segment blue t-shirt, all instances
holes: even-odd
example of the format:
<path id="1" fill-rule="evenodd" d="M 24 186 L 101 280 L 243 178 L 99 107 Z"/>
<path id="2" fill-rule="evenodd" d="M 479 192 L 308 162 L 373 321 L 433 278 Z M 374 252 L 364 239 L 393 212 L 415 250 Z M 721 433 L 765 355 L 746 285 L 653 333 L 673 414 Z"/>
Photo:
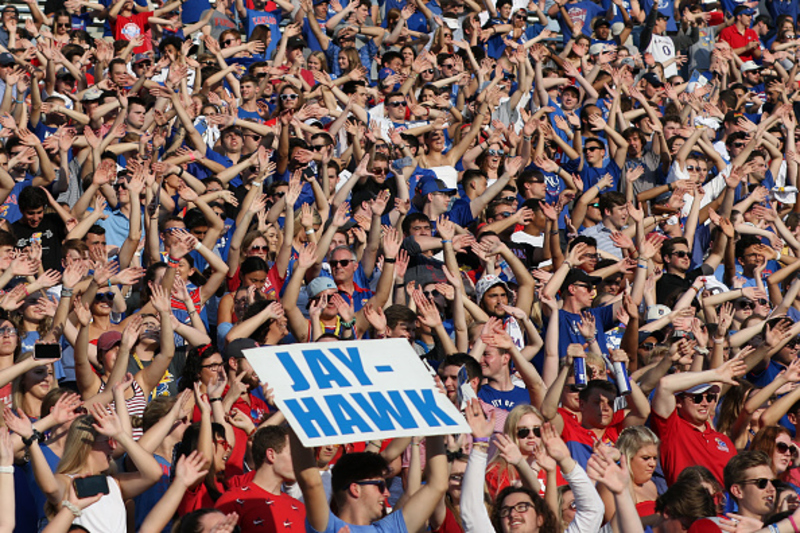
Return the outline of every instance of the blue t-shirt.
<path id="1" fill-rule="evenodd" d="M 402 510 L 396 510 L 382 519 L 368 526 L 364 526 L 349 524 L 336 516 L 330 511 L 327 527 L 324 531 L 316 531 L 306 520 L 306 533 L 337 533 L 347 525 L 351 533 L 407 533 L 408 531 L 402 514 Z"/>
<path id="2" fill-rule="evenodd" d="M 575 343 L 579 344 L 583 344 L 587 341 L 579 331 L 578 327 L 582 321 L 581 315 L 569 312 L 562 309 L 559 312 L 559 353 L 561 357 L 566 355 L 568 346 Z M 585 310 L 594 315 L 597 327 L 597 332 L 596 337 L 602 352 L 608 354 L 606 331 L 614 328 L 617 324 L 614 314 L 614 306 L 612 304 L 595 308 L 589 308 Z"/>
<path id="3" fill-rule="evenodd" d="M 248 41 L 256 26 L 263 25 L 268 26 L 270 30 L 271 40 L 263 55 L 270 58 L 280 40 L 280 25 L 282 14 L 282 9 L 276 5 L 274 10 L 266 11 L 260 11 L 247 9 L 247 16 L 244 21 Z"/>
<path id="4" fill-rule="evenodd" d="M 479 399 L 497 408 L 510 411 L 517 405 L 524 404 L 530 404 L 530 397 L 527 389 L 515 386 L 511 391 L 499 391 L 487 385 L 483 385 L 479 390 L 477 395 Z"/>
<path id="5" fill-rule="evenodd" d="M 611 190 L 619 190 L 619 181 L 621 177 L 621 170 L 614 159 L 610 159 L 608 163 L 604 166 L 599 168 L 593 167 L 586 163 L 580 173 L 580 176 L 584 184 L 584 190 L 587 191 L 598 183 L 607 173 L 611 175 L 613 182 Z"/>
<path id="6" fill-rule="evenodd" d="M 606 12 L 608 7 L 602 7 L 591 1 L 580 1 L 582 2 L 570 3 L 564 7 L 569 16 L 572 21 L 582 20 L 583 24 L 582 33 L 588 37 L 593 33 L 591 23 L 594 18 Z M 557 17 L 563 36 L 564 43 L 567 43 L 572 37 L 572 25 L 565 22 L 560 9 Z"/>
<path id="7" fill-rule="evenodd" d="M 800 1 L 796 0 L 773 0 L 769 2 L 766 2 L 766 6 L 771 16 L 773 21 L 777 21 L 778 17 L 782 15 L 789 15 L 793 20 L 796 23 L 798 19 L 798 13 L 800 10 Z"/>
<path id="8" fill-rule="evenodd" d="M 5 219 L 10 225 L 21 219 L 21 212 L 18 206 L 18 199 L 21 191 L 28 186 L 32 185 L 33 176 L 27 173 L 24 180 L 16 183 L 11 192 L 5 201 L 0 207 L 0 218 Z"/>

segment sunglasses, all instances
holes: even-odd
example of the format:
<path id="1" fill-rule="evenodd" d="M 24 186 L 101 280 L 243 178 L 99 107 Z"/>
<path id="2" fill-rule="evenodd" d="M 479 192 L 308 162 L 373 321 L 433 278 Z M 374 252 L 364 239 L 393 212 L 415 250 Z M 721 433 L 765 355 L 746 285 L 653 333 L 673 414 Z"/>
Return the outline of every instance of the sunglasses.
<path id="1" fill-rule="evenodd" d="M 652 342 L 648 342 L 641 344 L 641 347 L 649 351 L 654 349 L 656 345 L 656 343 Z"/>
<path id="2" fill-rule="evenodd" d="M 521 427 L 517 429 L 517 437 L 521 439 L 527 438 L 532 432 L 535 437 L 541 438 L 541 427 L 539 426 L 529 427 Z"/>
<path id="3" fill-rule="evenodd" d="M 504 150 L 500 150 L 490 149 L 486 152 L 491 156 L 499 156 L 501 157 L 505 155 L 505 154 Z"/>
<path id="4" fill-rule="evenodd" d="M 752 484 L 756 486 L 759 490 L 763 490 L 770 484 L 774 485 L 777 480 L 770 479 L 766 478 L 759 478 L 757 479 L 745 480 L 738 483 L 743 485 Z"/>
<path id="5" fill-rule="evenodd" d="M 385 480 L 367 480 L 363 481 L 358 481 L 354 483 L 360 486 L 372 485 L 377 487 L 381 493 L 385 492 L 387 487 Z"/>
<path id="6" fill-rule="evenodd" d="M 370 173 L 379 175 L 383 175 L 388 174 L 388 168 L 375 168 L 370 170 Z"/>
<path id="7" fill-rule="evenodd" d="M 686 251 L 675 251 L 670 254 L 671 255 L 680 258 L 685 258 L 689 256 L 689 253 Z"/>
<path id="8" fill-rule="evenodd" d="M 280 95 L 280 99 L 284 101 L 289 100 L 293 100 L 297 99 L 300 95 L 293 93 L 285 93 Z"/>
<path id="9" fill-rule="evenodd" d="M 701 167 L 693 165 L 687 165 L 686 169 L 689 171 L 699 171 L 701 172 L 706 171 L 707 173 L 707 170 Z"/>
<path id="10" fill-rule="evenodd" d="M 423 291 L 423 293 L 426 297 L 430 299 L 441 295 L 441 293 L 437 290 L 433 290 L 429 291 Z"/>
<path id="11" fill-rule="evenodd" d="M 685 397 L 690 397 L 693 403 L 697 405 L 701 404 L 704 398 L 709 403 L 714 403 L 717 399 L 717 393 L 700 393 L 698 394 L 684 394 Z"/>
<path id="12" fill-rule="evenodd" d="M 326 145 L 311 145 L 311 149 L 316 152 L 318 152 L 323 150 L 328 146 Z"/>
<path id="13" fill-rule="evenodd" d="M 506 196 L 508 197 L 503 197 L 498 200 L 498 201 L 503 202 L 513 202 L 517 200 L 518 199 L 514 196 Z"/>
<path id="14" fill-rule="evenodd" d="M 736 308 L 742 310 L 750 309 L 751 310 L 755 308 L 755 303 L 751 301 L 747 300 L 749 301 L 737 301 L 735 305 Z"/>
<path id="15" fill-rule="evenodd" d="M 152 61 L 146 60 L 147 61 L 142 61 L 136 64 L 136 66 L 143 67 L 148 67 L 152 66 Z"/>
<path id="16" fill-rule="evenodd" d="M 228 46 L 234 43 L 235 43 L 235 39 L 231 39 L 233 38 L 222 41 L 222 43 L 224 46 Z"/>
<path id="17" fill-rule="evenodd" d="M 67 28 L 71 27 L 71 24 L 69 23 L 57 23 L 57 27 L 62 28 Z"/>
<path id="18" fill-rule="evenodd" d="M 286 192 L 280 191 L 276 192 L 275 191 L 274 196 L 277 198 L 282 198 L 285 196 Z"/>
<path id="19" fill-rule="evenodd" d="M 225 450 L 227 450 L 231 449 L 231 446 L 226 439 L 222 438 L 221 439 L 217 439 L 215 440 L 215 444 L 221 445 Z"/>
<path id="20" fill-rule="evenodd" d="M 454 66 L 453 64 L 452 64 L 441 64 L 442 68 L 450 69 L 455 67 Z"/>
<path id="21" fill-rule="evenodd" d="M 251 246 L 249 250 L 251 252 L 256 252 L 258 253 L 263 252 L 267 252 L 268 250 L 268 246 L 264 245 L 265 246 Z"/>
<path id="22" fill-rule="evenodd" d="M 100 303 L 109 303 L 113 302 L 115 296 L 113 292 L 106 292 L 104 293 L 96 293 L 94 299 L 95 302 Z"/>
<path id="23" fill-rule="evenodd" d="M 352 259 L 344 259 L 342 260 L 331 260 L 330 259 L 329 264 L 332 269 L 337 267 L 340 266 L 344 268 L 348 267 L 353 261 Z"/>
<path id="24" fill-rule="evenodd" d="M 521 20 L 522 20 L 526 19 L 526 15 L 519 13 L 514 15 L 514 18 Z"/>
<path id="25" fill-rule="evenodd" d="M 747 143 L 740 142 L 736 142 L 732 144 L 732 147 L 737 148 L 743 148 L 746 144 Z"/>
<path id="26" fill-rule="evenodd" d="M 589 207 L 592 207 L 599 208 L 599 202 L 597 202 L 589 204 Z"/>
<path id="27" fill-rule="evenodd" d="M 424 69 L 423 73 L 432 74 L 436 71 L 432 68 L 430 68 L 425 70 Z"/>
<path id="28" fill-rule="evenodd" d="M 515 213 L 510 211 L 508 212 L 500 212 L 496 213 L 495 218 L 502 219 L 508 218 L 514 214 Z"/>
<path id="29" fill-rule="evenodd" d="M 393 101 L 395 102 L 390 102 L 386 104 L 387 106 L 392 107 L 404 107 L 406 106 L 406 102 L 404 101 Z"/>
<path id="30" fill-rule="evenodd" d="M 571 393 L 579 393 L 581 389 L 578 385 L 574 384 L 567 384 L 566 387 L 567 391 Z"/>
<path id="31" fill-rule="evenodd" d="M 779 453 L 783 454 L 790 453 L 792 457 L 798 457 L 798 450 L 796 446 L 787 444 L 779 441 L 776 445 L 776 449 Z"/>
<path id="32" fill-rule="evenodd" d="M 201 365 L 202 370 L 203 369 L 208 369 L 212 371 L 216 371 L 222 368 L 223 368 L 224 364 L 220 362 L 215 362 L 217 363 L 211 363 L 203 365 Z"/>
<path id="33" fill-rule="evenodd" d="M 595 151 L 599 151 L 603 150 L 603 148 L 594 146 L 596 147 L 587 147 L 584 149 L 584 153 L 587 153 Z"/>
<path id="34" fill-rule="evenodd" d="M 200 64 L 204 66 L 215 66 L 217 63 L 214 61 L 204 61 L 200 63 Z"/>
<path id="35" fill-rule="evenodd" d="M 573 283 L 573 286 L 576 286 L 581 287 L 587 290 L 587 291 L 591 291 L 594 290 L 594 287 L 588 284 L 582 283 Z"/>

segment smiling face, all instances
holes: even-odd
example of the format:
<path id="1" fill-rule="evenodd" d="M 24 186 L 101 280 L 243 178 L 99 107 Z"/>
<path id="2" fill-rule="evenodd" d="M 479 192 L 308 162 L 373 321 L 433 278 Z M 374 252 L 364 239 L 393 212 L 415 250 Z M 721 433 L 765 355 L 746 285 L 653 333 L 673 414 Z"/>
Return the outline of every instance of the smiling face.
<path id="1" fill-rule="evenodd" d="M 493 346 L 487 346 L 481 358 L 480 362 L 484 377 L 489 378 L 495 378 L 500 376 L 504 373 L 508 371 L 508 363 L 511 356 L 506 352 L 502 352 L 497 348 Z"/>
<path id="2" fill-rule="evenodd" d="M 753 516 L 762 517 L 772 512 L 775 507 L 775 496 L 776 492 L 775 488 L 770 481 L 764 488 L 759 488 L 756 483 L 742 483 L 734 484 L 731 488 L 731 494 L 736 498 L 742 513 L 748 516 Z M 761 465 L 744 470 L 742 477 L 743 481 L 749 481 L 759 479 L 773 480 L 774 475 L 770 467 L 765 465 Z"/>
<path id="3" fill-rule="evenodd" d="M 502 533 L 527 533 L 538 532 L 543 523 L 543 517 L 538 515 L 531 499 L 527 494 L 520 492 L 515 492 L 505 497 L 502 502 L 499 502 L 501 516 L 507 512 L 507 516 L 501 517 Z"/>
<path id="4" fill-rule="evenodd" d="M 42 400 L 52 387 L 55 381 L 54 374 L 54 370 L 52 365 L 46 365 L 28 371 L 24 376 L 22 382 L 22 390 L 31 395 L 38 400 Z"/>
<path id="5" fill-rule="evenodd" d="M 785 433 L 781 433 L 775 438 L 776 446 L 773 452 L 772 461 L 776 474 L 780 475 L 787 471 L 792 464 L 794 458 L 792 454 L 793 451 L 796 457 L 797 449 L 794 445 L 789 435 Z M 785 451 L 781 453 L 780 449 L 784 449 Z"/>
<path id="6" fill-rule="evenodd" d="M 708 422 L 709 418 L 715 411 L 717 400 L 717 395 L 706 391 L 702 395 L 686 394 L 677 395 L 676 400 L 679 415 L 685 420 L 698 427 L 704 426 Z M 694 399 L 701 399 L 701 403 L 695 403 Z"/>

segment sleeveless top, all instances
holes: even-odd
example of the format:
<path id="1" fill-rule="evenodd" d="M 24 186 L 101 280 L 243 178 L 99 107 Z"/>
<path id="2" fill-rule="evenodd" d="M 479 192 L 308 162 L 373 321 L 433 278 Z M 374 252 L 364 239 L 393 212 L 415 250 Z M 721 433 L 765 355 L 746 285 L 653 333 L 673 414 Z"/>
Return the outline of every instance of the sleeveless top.
<path id="1" fill-rule="evenodd" d="M 99 501 L 83 510 L 81 516 L 74 519 L 72 523 L 84 527 L 91 532 L 114 533 L 127 533 L 127 514 L 122 494 L 117 480 L 110 476 L 106 476 L 108 481 L 109 494 L 103 496 Z"/>

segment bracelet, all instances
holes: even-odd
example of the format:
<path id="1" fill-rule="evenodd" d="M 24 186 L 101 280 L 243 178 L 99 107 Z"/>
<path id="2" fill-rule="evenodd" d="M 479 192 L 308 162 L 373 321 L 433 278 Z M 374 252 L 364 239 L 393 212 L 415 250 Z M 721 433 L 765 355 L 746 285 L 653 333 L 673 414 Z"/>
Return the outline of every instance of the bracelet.
<path id="1" fill-rule="evenodd" d="M 688 288 L 693 290 L 694 290 L 694 291 L 699 293 L 699 289 L 697 288 L 693 285 Z"/>
<path id="2" fill-rule="evenodd" d="M 566 264 L 569 268 L 573 268 L 572 267 L 571 263 L 567 260 L 565 260 L 564 259 L 563 264 Z"/>
<path id="3" fill-rule="evenodd" d="M 369 446 L 373 446 L 379 449 L 381 448 L 382 442 L 383 441 L 368 441 L 366 445 Z"/>
<path id="4" fill-rule="evenodd" d="M 173 268 L 177 268 L 179 266 L 180 262 L 179 260 L 174 258 L 170 255 L 168 255 L 167 262 L 169 267 Z"/>
<path id="5" fill-rule="evenodd" d="M 30 294 L 27 288 L 27 285 L 23 285 L 23 290 L 27 298 Z"/>
<path id="6" fill-rule="evenodd" d="M 713 339 L 712 339 L 715 344 L 724 344 L 724 338 L 721 338 L 713 337 Z"/>
<path id="7" fill-rule="evenodd" d="M 550 233 L 550 235 L 557 235 L 559 234 L 559 230 L 552 230 L 548 233 Z"/>
<path id="8" fill-rule="evenodd" d="M 112 287 L 111 278 L 109 278 L 109 280 L 107 282 L 108 288 L 111 289 Z"/>
<path id="9" fill-rule="evenodd" d="M 780 533 L 780 531 L 777 525 L 775 524 L 770 524 L 768 527 L 770 533 Z"/>
<path id="10" fill-rule="evenodd" d="M 638 263 L 637 266 L 637 268 L 639 268 L 647 270 L 650 267 L 646 264 Z"/>
<path id="11" fill-rule="evenodd" d="M 73 295 L 74 289 L 68 288 L 64 288 L 62 287 L 61 293 L 61 297 L 70 297 Z"/>
<path id="12" fill-rule="evenodd" d="M 14 472 L 14 467 L 15 466 L 12 465 L 8 466 L 0 466 L 0 474 L 13 474 Z"/>
<path id="13" fill-rule="evenodd" d="M 26 448 L 30 447 L 34 441 L 39 442 L 43 441 L 43 434 L 36 429 L 33 429 L 31 436 L 26 438 L 22 438 L 22 441 Z"/>
<path id="14" fill-rule="evenodd" d="M 260 182 L 252 182 L 252 185 L 257 187 L 261 187 L 263 183 L 264 182 L 258 181 Z"/>
<path id="15" fill-rule="evenodd" d="M 194 250 L 198 250 L 203 246 L 202 242 L 198 241 L 196 245 L 194 246 Z"/>
<path id="16" fill-rule="evenodd" d="M 473 442 L 476 443 L 489 443 L 490 439 L 489 437 L 473 437 Z"/>
<path id="17" fill-rule="evenodd" d="M 441 242 L 441 244 L 452 243 L 452 241 L 451 240 L 447 240 L 443 239 Z"/>
<path id="18" fill-rule="evenodd" d="M 307 230 L 304 232 L 308 235 L 311 235 L 315 233 L 315 231 L 312 227 L 312 229 Z"/>
<path id="19" fill-rule="evenodd" d="M 18 104 L 23 104 L 24 102 L 24 100 L 18 100 L 14 99 L 14 102 Z"/>
<path id="20" fill-rule="evenodd" d="M 789 520 L 792 526 L 795 533 L 799 533 L 797 532 L 800 531 L 797 526 L 793 517 L 793 515 L 789 515 Z"/>
<path id="21" fill-rule="evenodd" d="M 413 443 L 413 441 L 411 445 L 416 447 L 420 447 L 421 443 Z"/>
<path id="22" fill-rule="evenodd" d="M 190 158 L 193 163 L 195 161 L 195 157 L 193 152 L 190 153 Z"/>
<path id="23" fill-rule="evenodd" d="M 74 517 L 78 518 L 82 515 L 82 511 L 75 505 L 67 500 L 63 500 L 61 503 L 62 507 L 66 508 L 67 509 L 72 513 Z"/>
<path id="24" fill-rule="evenodd" d="M 355 316 L 352 320 L 345 322 L 347 321 L 341 321 L 340 324 L 343 328 L 348 329 L 352 329 L 356 322 L 356 320 Z"/>
<path id="25" fill-rule="evenodd" d="M 223 399 L 221 397 L 217 397 L 215 398 L 209 398 L 209 403 L 213 403 L 218 401 L 221 402 L 222 402 Z"/>
<path id="26" fill-rule="evenodd" d="M 179 178 L 183 176 L 184 172 L 184 170 L 181 166 L 180 168 L 180 172 L 177 175 Z"/>
<path id="27" fill-rule="evenodd" d="M 524 135 L 523 138 L 525 141 L 530 141 L 532 140 L 532 136 L 530 136 Z"/>
<path id="28" fill-rule="evenodd" d="M 384 264 L 395 264 L 396 262 L 396 258 L 384 258 Z"/>

